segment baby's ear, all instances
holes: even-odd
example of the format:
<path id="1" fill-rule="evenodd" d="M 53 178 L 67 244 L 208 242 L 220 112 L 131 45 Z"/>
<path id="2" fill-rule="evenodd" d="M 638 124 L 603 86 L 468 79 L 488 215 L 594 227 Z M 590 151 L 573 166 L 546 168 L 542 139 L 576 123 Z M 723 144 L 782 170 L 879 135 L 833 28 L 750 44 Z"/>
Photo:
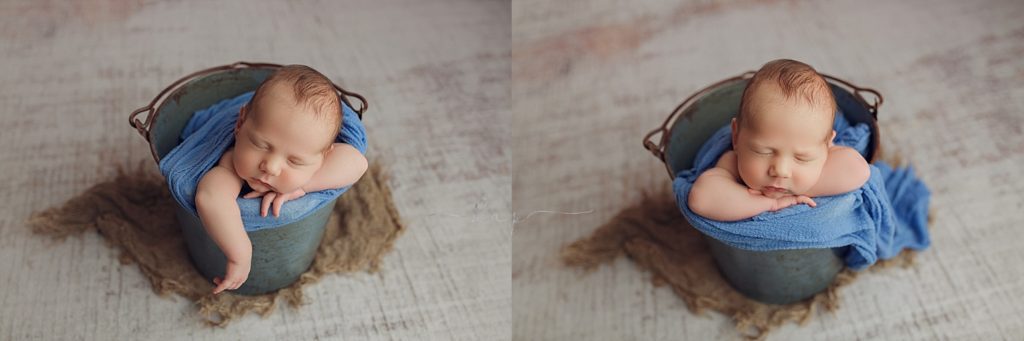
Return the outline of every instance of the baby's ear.
<path id="1" fill-rule="evenodd" d="M 243 105 L 239 110 L 239 114 L 236 123 L 234 131 L 235 135 L 239 131 L 246 118 L 247 110 L 247 105 Z"/>
<path id="2" fill-rule="evenodd" d="M 333 142 L 325 148 L 322 148 L 321 151 L 321 155 L 326 161 L 326 159 L 329 155 L 332 150 L 333 152 L 334 147 L 334 143 Z"/>
<path id="3" fill-rule="evenodd" d="M 828 147 L 830 148 L 834 146 L 834 142 L 836 135 L 836 131 L 832 129 L 831 134 L 828 140 Z"/>
<path id="4" fill-rule="evenodd" d="M 731 141 L 734 149 L 736 144 L 737 138 L 737 127 L 738 127 L 737 123 L 736 118 L 732 118 L 731 121 Z"/>

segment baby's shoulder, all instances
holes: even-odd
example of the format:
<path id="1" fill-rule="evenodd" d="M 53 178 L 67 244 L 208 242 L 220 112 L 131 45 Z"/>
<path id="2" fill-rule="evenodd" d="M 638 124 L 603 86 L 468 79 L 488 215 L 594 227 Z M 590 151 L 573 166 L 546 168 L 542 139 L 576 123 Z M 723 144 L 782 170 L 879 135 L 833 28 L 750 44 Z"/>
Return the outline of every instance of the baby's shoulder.
<path id="1" fill-rule="evenodd" d="M 737 164 L 737 155 L 733 150 L 729 150 L 724 153 L 718 160 L 715 166 L 717 168 L 721 168 L 727 171 L 732 175 L 734 179 L 739 179 L 738 169 Z"/>
<path id="2" fill-rule="evenodd" d="M 218 162 L 217 166 L 226 168 L 227 169 L 234 173 L 233 160 L 232 162 L 233 149 L 228 149 L 221 157 Z"/>
<path id="3" fill-rule="evenodd" d="M 732 150 L 728 150 L 720 156 L 716 164 L 716 167 L 731 166 L 735 166 L 736 162 L 736 153 Z"/>

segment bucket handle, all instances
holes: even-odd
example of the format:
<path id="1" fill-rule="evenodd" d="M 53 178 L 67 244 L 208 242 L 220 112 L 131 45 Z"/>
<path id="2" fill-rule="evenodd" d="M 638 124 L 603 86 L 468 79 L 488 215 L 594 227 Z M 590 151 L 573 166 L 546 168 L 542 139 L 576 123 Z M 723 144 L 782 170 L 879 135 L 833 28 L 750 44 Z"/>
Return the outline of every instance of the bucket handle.
<path id="1" fill-rule="evenodd" d="M 737 76 L 731 77 L 708 86 L 701 89 L 687 98 L 675 108 L 665 120 L 662 125 L 646 134 L 643 139 L 643 146 L 664 164 L 671 179 L 675 177 L 666 159 L 665 154 L 671 125 L 677 117 L 680 114 L 693 104 L 696 99 L 717 88 L 724 84 L 736 81 L 752 78 L 756 71 L 748 71 Z M 877 121 L 877 115 L 878 109 L 884 101 L 883 96 L 876 90 L 869 88 L 864 88 L 856 86 L 847 81 L 825 74 L 821 74 L 824 78 L 846 86 L 851 89 L 855 98 L 868 108 L 871 113 L 874 120 Z M 874 99 L 870 105 L 862 95 L 862 93 L 869 93 L 873 95 Z M 658 143 L 653 142 L 652 138 L 658 134 L 660 134 Z"/>
<path id="2" fill-rule="evenodd" d="M 665 120 L 662 125 L 646 134 L 643 140 L 643 146 L 664 164 L 671 178 L 674 177 L 665 157 L 665 150 L 669 137 L 669 127 L 676 117 L 692 104 L 694 100 L 724 84 L 740 80 L 751 78 L 755 71 L 749 71 L 737 76 L 731 77 L 708 86 L 701 89 L 687 98 L 675 108 Z M 660 134 L 660 138 L 657 144 L 652 141 L 652 137 L 657 134 Z"/>
<path id="3" fill-rule="evenodd" d="M 877 91 L 873 89 L 860 87 L 854 85 L 849 82 L 823 73 L 822 76 L 829 80 L 843 84 L 853 91 L 854 97 L 861 102 L 864 106 L 868 108 L 872 115 L 873 119 L 877 121 L 877 115 L 878 109 L 884 101 L 883 96 Z M 869 93 L 873 95 L 873 101 L 869 104 L 861 93 Z"/>
<path id="4" fill-rule="evenodd" d="M 159 158 L 157 155 L 155 148 L 152 144 L 150 131 L 157 114 L 156 108 L 163 104 L 166 96 L 181 85 L 193 79 L 213 73 L 225 70 L 248 68 L 279 68 L 284 66 L 280 64 L 266 63 L 253 63 L 240 61 L 232 64 L 213 67 L 198 71 L 192 73 L 179 79 L 168 86 L 163 90 L 147 105 L 132 112 L 129 116 L 129 124 L 136 129 L 139 134 L 150 143 L 152 155 L 159 164 Z M 362 120 L 363 114 L 368 107 L 368 103 L 364 96 L 357 93 L 349 91 L 332 82 L 333 87 L 342 95 L 338 97 L 342 102 L 355 110 L 360 120 Z M 349 101 L 348 97 L 353 97 L 359 101 L 361 105 L 357 110 Z M 144 112 L 148 113 L 145 121 L 138 120 L 137 116 Z"/>

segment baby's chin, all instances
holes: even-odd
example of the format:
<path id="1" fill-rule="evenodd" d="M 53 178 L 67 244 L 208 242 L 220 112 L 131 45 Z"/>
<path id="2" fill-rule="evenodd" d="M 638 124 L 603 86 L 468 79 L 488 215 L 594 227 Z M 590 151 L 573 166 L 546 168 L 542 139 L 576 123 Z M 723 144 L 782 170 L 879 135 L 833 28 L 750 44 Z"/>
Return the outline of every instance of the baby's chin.
<path id="1" fill-rule="evenodd" d="M 252 188 L 254 191 L 261 192 L 271 191 L 272 189 L 264 185 L 257 181 L 255 181 L 251 179 L 245 179 L 245 181 L 251 189 Z"/>
<path id="2" fill-rule="evenodd" d="M 769 191 L 771 192 L 763 192 L 765 196 L 769 198 L 776 199 L 789 195 L 791 194 L 787 192 Z"/>
<path id="3" fill-rule="evenodd" d="M 289 193 L 295 190 L 295 188 L 289 189 L 290 190 L 285 190 L 281 188 L 275 188 L 264 185 L 260 181 L 256 181 L 251 179 L 245 179 L 246 183 L 255 191 L 260 192 L 266 192 L 271 191 L 281 193 Z"/>

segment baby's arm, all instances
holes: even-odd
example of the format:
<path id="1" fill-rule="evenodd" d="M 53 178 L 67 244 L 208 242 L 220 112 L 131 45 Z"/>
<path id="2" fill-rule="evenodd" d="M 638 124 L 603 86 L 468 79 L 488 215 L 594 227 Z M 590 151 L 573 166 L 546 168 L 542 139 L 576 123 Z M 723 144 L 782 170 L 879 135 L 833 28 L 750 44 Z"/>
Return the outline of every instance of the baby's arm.
<path id="1" fill-rule="evenodd" d="M 323 190 L 340 188 L 354 184 L 365 172 L 368 167 L 368 163 L 365 157 L 356 149 L 350 145 L 342 143 L 334 143 L 332 148 L 326 155 L 322 165 L 305 185 L 288 193 L 264 192 L 253 192 L 246 194 L 243 198 L 254 198 L 263 196 L 261 207 L 261 217 L 271 213 L 276 217 L 280 215 L 280 209 L 286 201 L 297 199 L 308 193 Z"/>
<path id="2" fill-rule="evenodd" d="M 769 198 L 763 195 L 752 194 L 745 185 L 739 182 L 735 152 L 727 151 L 719 160 L 715 167 L 706 171 L 699 176 L 691 189 L 688 199 L 688 206 L 694 213 L 709 219 L 721 221 L 735 221 L 750 218 L 768 210 L 775 211 L 799 203 L 814 204 L 810 199 L 804 196 L 786 196 L 775 199 Z"/>
<path id="3" fill-rule="evenodd" d="M 368 163 L 365 157 L 355 148 L 348 144 L 340 143 L 334 143 L 334 147 L 327 155 L 321 168 L 317 171 L 306 185 L 302 186 L 302 190 L 307 193 L 328 189 L 336 189 L 354 184 L 365 172 L 368 167 Z"/>
<path id="4" fill-rule="evenodd" d="M 810 189 L 806 195 L 812 197 L 836 195 L 852 191 L 863 186 L 870 176 L 870 168 L 864 158 L 855 150 L 851 148 L 842 146 L 834 146 L 830 148 L 824 167 L 817 183 Z"/>
<path id="5" fill-rule="evenodd" d="M 212 293 L 216 294 L 224 290 L 234 290 L 243 284 L 247 278 L 251 267 L 252 245 L 244 229 L 236 199 L 242 186 L 242 181 L 231 168 L 230 151 L 222 158 L 220 163 L 204 175 L 198 186 L 195 199 L 197 210 L 207 233 L 227 257 L 227 265 L 223 281 L 215 277 L 214 282 L 217 286 Z"/>

